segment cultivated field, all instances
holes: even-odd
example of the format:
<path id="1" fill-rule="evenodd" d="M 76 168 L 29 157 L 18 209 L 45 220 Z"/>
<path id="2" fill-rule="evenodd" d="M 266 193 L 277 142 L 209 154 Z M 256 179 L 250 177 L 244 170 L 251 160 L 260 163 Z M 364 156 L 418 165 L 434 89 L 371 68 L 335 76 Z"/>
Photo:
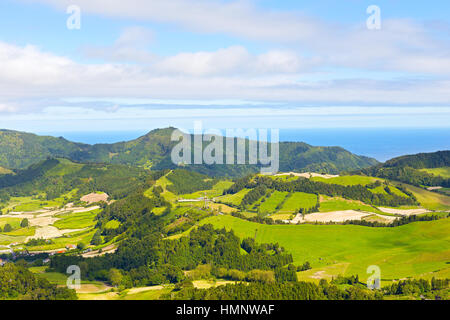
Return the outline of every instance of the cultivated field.
<path id="1" fill-rule="evenodd" d="M 355 175 L 351 175 L 353 176 L 341 176 L 329 178 L 325 178 L 318 176 L 311 178 L 311 180 L 316 181 L 325 182 L 325 183 L 342 185 L 346 186 L 357 185 L 367 185 L 373 183 L 377 181 L 383 181 L 380 179 L 371 177 Z"/>
<path id="2" fill-rule="evenodd" d="M 307 209 L 311 208 L 315 206 L 317 202 L 317 196 L 313 194 L 311 194 L 300 192 L 294 192 L 296 193 L 292 193 L 290 197 L 288 197 L 282 207 L 279 211 L 279 213 L 286 213 L 297 212 L 301 208 Z"/>
<path id="3" fill-rule="evenodd" d="M 371 213 L 357 211 L 351 210 L 344 211 L 322 212 L 318 212 L 304 215 L 298 214 L 290 223 L 296 224 L 300 223 L 311 222 L 320 222 L 324 223 L 329 222 L 342 222 L 356 220 L 360 220 L 365 217 L 372 215 Z"/>
<path id="4" fill-rule="evenodd" d="M 246 194 L 251 190 L 249 189 L 244 189 L 235 194 L 226 195 L 219 197 L 216 198 L 216 200 L 224 203 L 233 205 L 238 206 L 241 204 L 242 200 Z"/>
<path id="5" fill-rule="evenodd" d="M 367 278 L 366 270 L 369 265 L 378 265 L 381 269 L 383 279 L 388 281 L 410 277 L 419 277 L 424 275 L 441 277 L 450 276 L 450 267 L 447 263 L 450 259 L 450 219 L 427 222 L 417 222 L 393 228 L 374 228 L 351 225 L 263 225 L 228 216 L 215 216 L 203 220 L 201 224 L 211 223 L 217 228 L 233 229 L 239 237 L 254 237 L 256 231 L 256 241 L 261 242 L 267 242 L 278 243 L 293 255 L 295 264 L 302 264 L 308 260 L 312 265 L 314 273 L 330 267 L 346 264 L 345 270 L 339 268 L 339 273 L 347 275 L 358 274 L 363 281 Z"/>

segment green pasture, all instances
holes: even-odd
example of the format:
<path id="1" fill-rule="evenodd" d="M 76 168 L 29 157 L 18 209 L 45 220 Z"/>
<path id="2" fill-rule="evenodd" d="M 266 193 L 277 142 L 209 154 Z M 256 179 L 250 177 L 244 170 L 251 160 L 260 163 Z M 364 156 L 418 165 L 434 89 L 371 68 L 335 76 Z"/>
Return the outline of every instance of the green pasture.
<path id="1" fill-rule="evenodd" d="M 371 265 L 377 265 L 381 268 L 382 279 L 389 281 L 409 277 L 417 277 L 425 274 L 450 275 L 450 267 L 450 219 L 446 219 L 428 222 L 417 222 L 393 228 L 373 228 L 361 226 L 349 225 L 267 225 L 255 223 L 229 216 L 214 216 L 203 220 L 201 224 L 211 223 L 217 228 L 231 229 L 240 237 L 254 237 L 256 231 L 256 240 L 261 243 L 278 243 L 294 256 L 294 264 L 299 265 L 309 260 L 315 270 L 321 270 L 325 267 L 335 266 L 341 264 L 348 264 L 345 270 L 339 270 L 345 275 L 358 274 L 362 280 L 367 279 L 366 268 Z"/>
<path id="2" fill-rule="evenodd" d="M 317 202 L 317 196 L 314 194 L 305 193 L 301 192 L 296 192 L 291 194 L 291 196 L 286 199 L 286 201 L 283 206 L 279 211 L 279 213 L 283 213 L 298 212 L 299 208 L 304 208 L 306 209 L 311 208 L 315 206 Z"/>
<path id="3" fill-rule="evenodd" d="M 430 168 L 420 169 L 420 171 L 423 171 L 432 174 L 436 176 L 440 176 L 444 178 L 450 178 L 450 167 L 441 167 L 439 168 Z"/>
<path id="4" fill-rule="evenodd" d="M 229 204 L 236 206 L 238 206 L 241 204 L 242 200 L 246 194 L 251 190 L 249 189 L 244 189 L 235 194 L 229 194 L 218 198 L 219 201 L 224 203 Z"/>

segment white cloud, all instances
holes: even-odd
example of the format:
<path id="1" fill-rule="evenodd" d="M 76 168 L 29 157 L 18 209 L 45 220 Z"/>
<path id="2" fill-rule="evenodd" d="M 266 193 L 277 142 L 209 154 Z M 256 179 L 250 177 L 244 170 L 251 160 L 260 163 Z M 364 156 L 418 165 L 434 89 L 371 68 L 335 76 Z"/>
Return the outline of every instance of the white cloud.
<path id="1" fill-rule="evenodd" d="M 210 0 L 131 0 L 127 1 L 115 0 L 78 0 L 77 4 L 81 7 L 83 13 L 91 13 L 111 17 L 128 18 L 173 24 L 189 30 L 201 33 L 220 33 L 229 34 L 236 37 L 262 40 L 274 43 L 287 43 L 299 50 L 307 50 L 315 55 L 325 66 L 363 68 L 392 71 L 419 72 L 438 74 L 450 74 L 450 43 L 434 37 L 437 26 L 421 24 L 407 19 L 383 19 L 382 30 L 373 31 L 366 29 L 364 17 L 359 24 L 330 23 L 306 16 L 298 12 L 262 10 L 248 1 L 238 0 L 232 1 Z M 27 0 L 48 4 L 63 9 L 73 2 L 70 0 Z M 207 57 L 198 57 L 198 59 L 207 59 Z"/>
<path id="2" fill-rule="evenodd" d="M 310 62 L 303 61 L 294 53 L 290 51 L 273 50 L 259 55 L 252 55 L 243 46 L 234 46 L 213 52 L 182 53 L 165 59 L 156 64 L 156 69 L 165 72 L 198 76 L 224 75 L 281 74 L 287 73 L 287 74 L 299 72 L 310 67 Z"/>
<path id="3" fill-rule="evenodd" d="M 148 47 L 153 43 L 154 37 L 154 33 L 149 29 L 137 26 L 133 26 L 124 29 L 118 38 L 112 46 L 87 46 L 82 49 L 85 56 L 89 58 L 100 59 L 105 61 L 118 62 L 133 62 L 146 64 L 154 62 L 156 56 L 148 51 Z"/>
<path id="4" fill-rule="evenodd" d="M 17 111 L 16 107 L 11 105 L 5 104 L 0 103 L 0 113 L 11 113 Z"/>
<path id="5" fill-rule="evenodd" d="M 446 80 L 375 81 L 361 80 L 315 81 L 299 80 L 299 73 L 289 73 L 302 65 L 292 55 L 283 53 L 283 58 L 272 59 L 281 53 L 269 53 L 254 57 L 239 47 L 220 50 L 214 53 L 186 54 L 175 56 L 151 67 L 123 64 L 79 64 L 67 58 L 44 52 L 33 46 L 20 47 L 0 42 L 0 87 L 2 91 L 1 103 L 12 100 L 20 111 L 31 103 L 25 105 L 19 101 L 38 99 L 60 99 L 71 97 L 149 98 L 153 99 L 214 100 L 246 100 L 272 102 L 282 101 L 305 104 L 361 103 L 368 104 L 447 104 L 450 99 L 450 81 Z M 269 73 L 260 73 L 265 69 Z M 274 69 L 278 73 L 271 73 Z"/>
<path id="6" fill-rule="evenodd" d="M 296 15 L 286 12 L 270 12 L 259 10 L 249 1 L 193 0 L 130 0 L 126 1 L 118 0 L 77 0 L 77 5 L 81 7 L 82 13 L 92 13 L 112 17 L 130 18 L 140 20 L 149 20 L 166 23 L 173 23 L 193 31 L 212 33 L 228 33 L 238 36 L 243 36 L 258 39 L 273 39 L 279 41 L 292 41 L 293 37 L 297 40 L 310 38 L 321 26 L 305 16 L 300 19 Z M 25 1 L 49 4 L 64 10 L 74 2 L 70 0 L 23 0 Z"/>

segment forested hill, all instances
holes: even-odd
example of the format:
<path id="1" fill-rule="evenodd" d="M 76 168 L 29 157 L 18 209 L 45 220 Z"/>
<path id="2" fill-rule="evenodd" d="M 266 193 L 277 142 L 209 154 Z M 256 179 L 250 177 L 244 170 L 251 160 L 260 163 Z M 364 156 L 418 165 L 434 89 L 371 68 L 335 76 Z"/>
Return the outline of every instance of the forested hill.
<path id="1" fill-rule="evenodd" d="M 61 137 L 57 138 L 49 136 L 39 136 L 34 134 L 16 131 L 6 130 L 0 130 L 0 166 L 11 169 L 22 169 L 46 159 L 48 157 L 65 157 L 72 158 L 89 150 L 91 146 L 83 144 L 71 142 Z"/>
<path id="2" fill-rule="evenodd" d="M 171 141 L 171 135 L 175 128 L 167 128 L 154 130 L 145 135 L 134 140 L 110 144 L 102 144 L 90 145 L 72 142 L 65 139 L 45 136 L 39 136 L 28 133 L 5 130 L 0 130 L 0 167 L 12 169 L 23 169 L 34 163 L 44 160 L 49 157 L 62 157 L 81 162 L 123 164 L 156 169 L 172 169 L 176 167 L 171 160 L 171 151 L 176 143 Z M 280 146 L 280 171 L 311 171 L 327 173 L 335 173 L 366 168 L 377 164 L 377 160 L 366 157 L 355 155 L 339 147 L 316 147 L 300 142 L 282 142 Z M 211 166 L 203 165 L 185 166 L 185 168 L 213 176 L 240 176 L 245 174 L 258 172 L 259 167 L 250 165 L 215 165 Z M 205 142 L 203 148 L 209 143 Z"/>
<path id="3" fill-rule="evenodd" d="M 382 166 L 386 167 L 405 167 L 407 166 L 415 169 L 432 168 L 444 167 L 449 166 L 450 162 L 450 151 L 440 151 L 432 153 L 422 153 L 414 155 L 408 155 L 395 158 L 388 161 Z"/>
<path id="4" fill-rule="evenodd" d="M 383 164 L 379 164 L 369 168 L 357 171 L 356 173 L 368 175 L 376 177 L 399 181 L 421 187 L 428 187 L 439 186 L 447 188 L 450 187 L 450 179 L 445 175 L 441 175 L 435 172 L 427 172 L 427 170 L 422 170 L 420 169 L 448 168 L 450 165 L 450 151 L 440 151 L 432 153 L 424 153 L 404 156 L 392 159 Z"/>

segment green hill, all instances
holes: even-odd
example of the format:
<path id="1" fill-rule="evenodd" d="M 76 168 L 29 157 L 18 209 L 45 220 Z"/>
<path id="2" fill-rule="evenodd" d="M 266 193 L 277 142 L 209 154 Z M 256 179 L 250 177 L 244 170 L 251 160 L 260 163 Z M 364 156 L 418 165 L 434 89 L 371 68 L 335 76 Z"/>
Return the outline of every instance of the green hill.
<path id="1" fill-rule="evenodd" d="M 72 142 L 60 137 L 40 136 L 28 133 L 5 130 L 0 130 L 0 166 L 13 169 L 23 169 L 34 163 L 44 160 L 49 157 L 57 157 L 66 158 L 81 162 L 89 162 L 134 165 L 158 170 L 165 169 L 173 169 L 177 166 L 171 162 L 171 151 L 176 143 L 171 141 L 171 135 L 175 128 L 167 128 L 154 130 L 145 135 L 134 140 L 110 144 L 102 144 L 90 145 Z M 280 171 L 312 171 L 328 173 L 338 173 L 345 170 L 354 170 L 366 168 L 377 164 L 376 160 L 369 158 L 355 155 L 339 147 L 317 147 L 299 142 L 281 142 L 280 147 Z M 188 169 L 213 176 L 240 176 L 250 173 L 256 173 L 259 169 L 258 165 L 197 165 L 185 166 Z M 208 145 L 205 141 L 203 148 Z"/>
<path id="2" fill-rule="evenodd" d="M 432 153 L 422 153 L 414 155 L 408 155 L 395 158 L 388 161 L 384 164 L 384 167 L 410 167 L 415 169 L 432 168 L 436 168 L 448 166 L 450 162 L 450 151 L 439 151 Z"/>
<path id="3" fill-rule="evenodd" d="M 359 171 L 356 173 L 362 173 L 366 175 L 403 182 L 420 187 L 431 187 L 433 186 L 450 187 L 450 179 L 445 175 L 446 169 L 450 163 L 450 151 L 440 151 L 433 153 L 426 153 L 404 156 L 392 159 L 383 164 L 379 164 Z"/>
<path id="4" fill-rule="evenodd" d="M 91 147 L 88 145 L 71 142 L 61 137 L 57 138 L 48 136 L 39 136 L 34 134 L 8 130 L 0 130 L 0 166 L 12 169 L 22 169 L 26 168 L 30 165 L 46 159 L 48 157 L 59 157 L 76 158 L 77 154 L 83 153 Z"/>

